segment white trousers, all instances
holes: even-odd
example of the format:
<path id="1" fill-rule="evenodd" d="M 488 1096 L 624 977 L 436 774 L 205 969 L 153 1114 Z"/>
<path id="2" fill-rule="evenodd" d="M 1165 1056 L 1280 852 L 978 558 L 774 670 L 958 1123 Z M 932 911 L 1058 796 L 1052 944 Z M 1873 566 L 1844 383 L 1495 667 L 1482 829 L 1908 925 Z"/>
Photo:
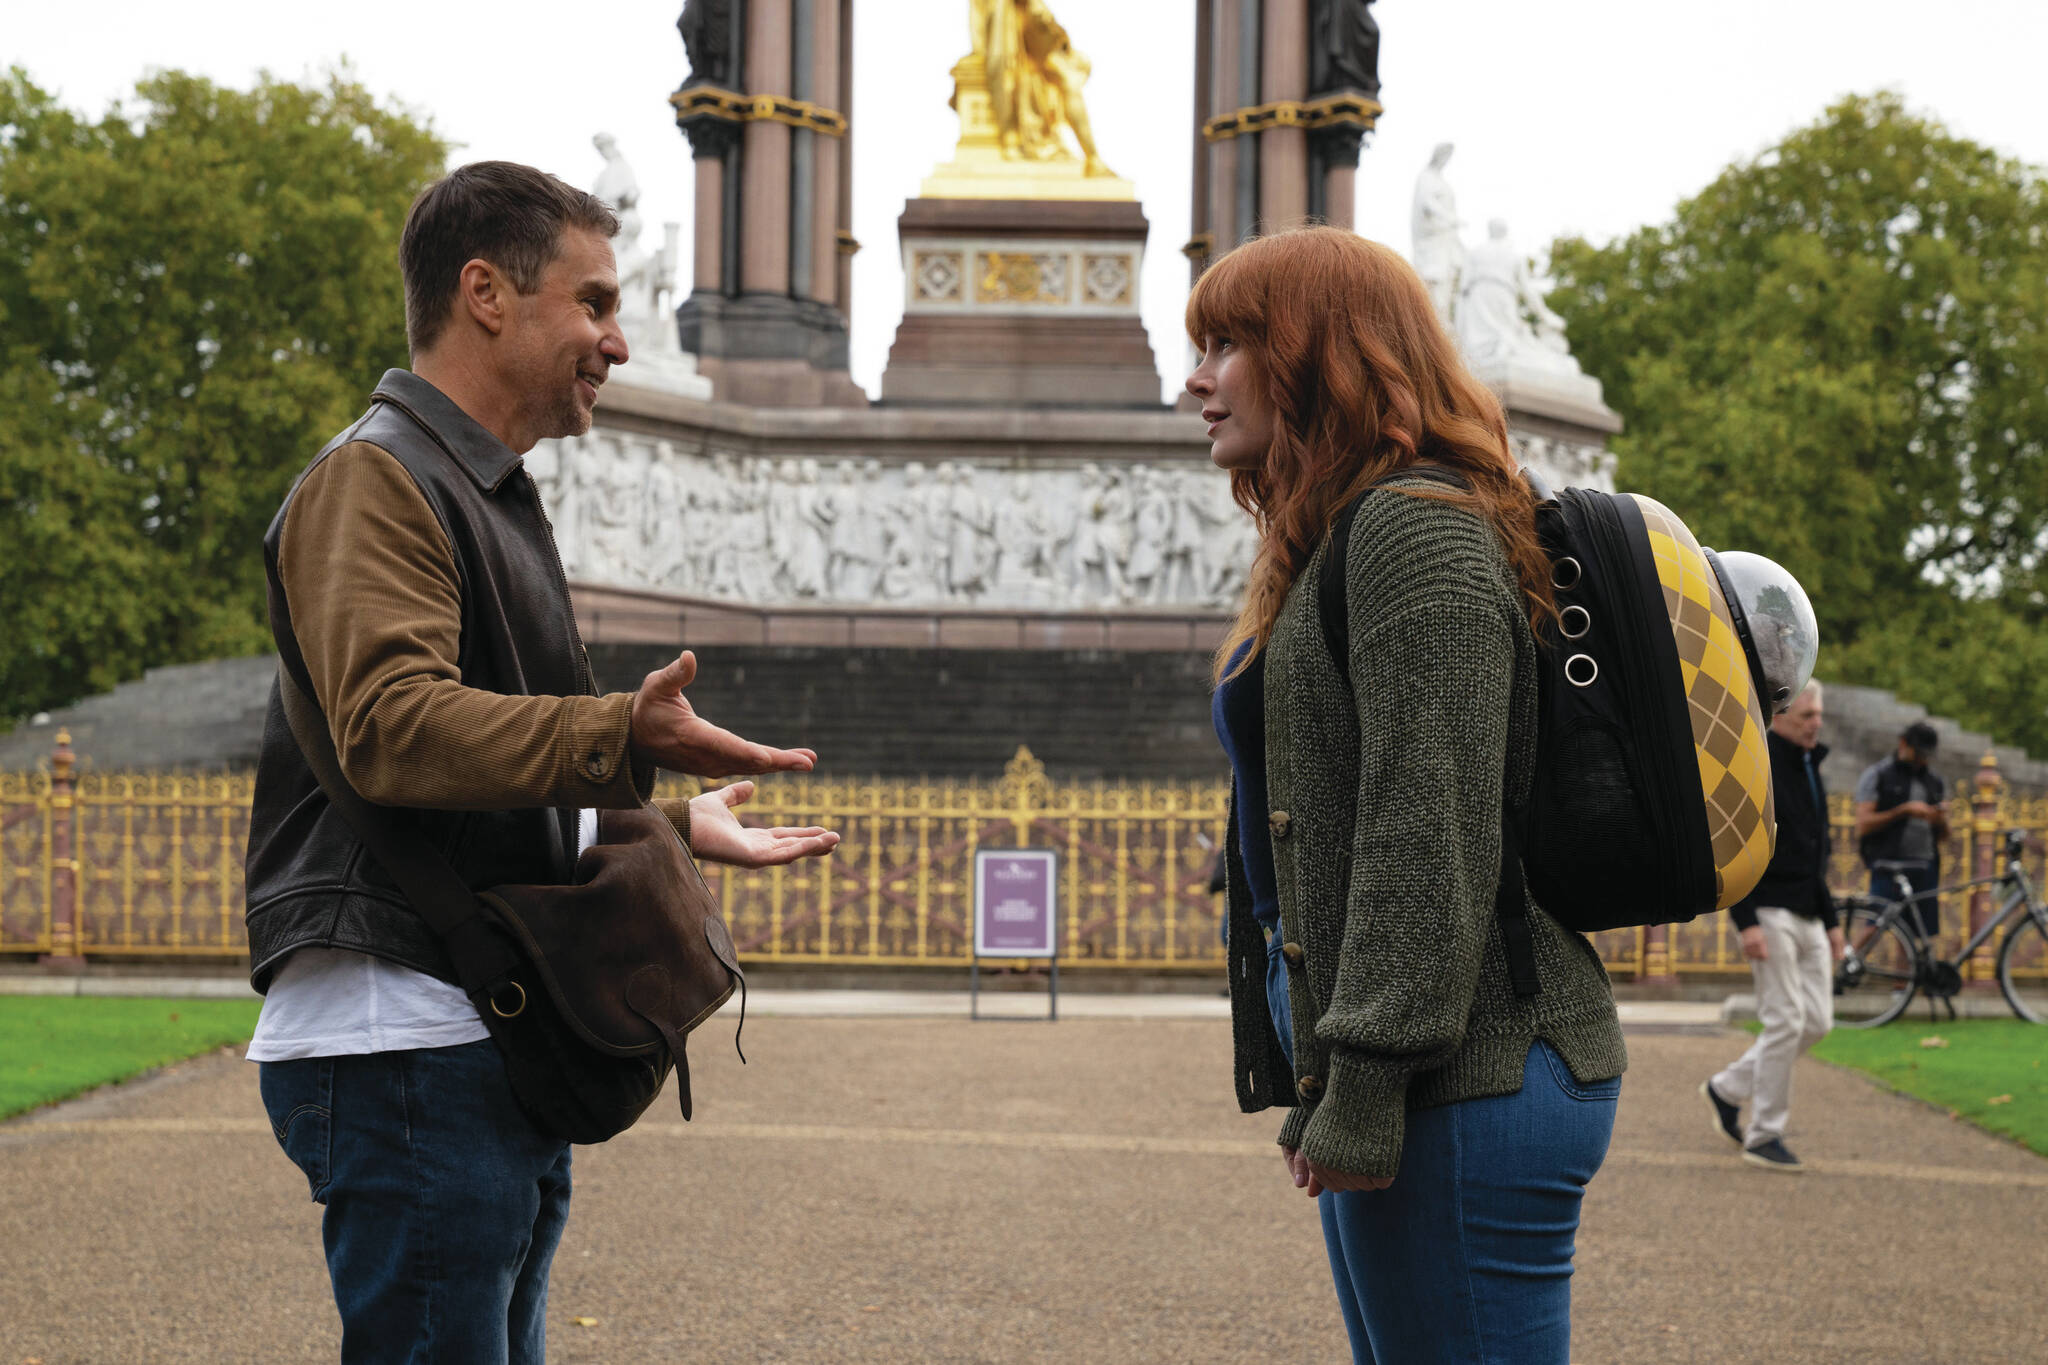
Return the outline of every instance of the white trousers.
<path id="1" fill-rule="evenodd" d="M 1777 907 L 1760 907 L 1756 915 L 1769 954 L 1764 961 L 1751 961 L 1762 1033 L 1738 1060 L 1712 1078 L 1713 1089 L 1728 1103 L 1754 1104 L 1743 1141 L 1752 1148 L 1784 1136 L 1789 1118 L 1794 1062 L 1832 1028 L 1832 957 L 1826 931 L 1818 921 Z"/>

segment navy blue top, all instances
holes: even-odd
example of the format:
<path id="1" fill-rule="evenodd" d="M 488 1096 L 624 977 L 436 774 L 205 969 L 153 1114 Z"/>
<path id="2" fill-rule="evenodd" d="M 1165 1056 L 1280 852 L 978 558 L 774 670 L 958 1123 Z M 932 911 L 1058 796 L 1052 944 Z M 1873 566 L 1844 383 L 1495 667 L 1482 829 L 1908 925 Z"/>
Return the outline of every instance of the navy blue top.
<path id="1" fill-rule="evenodd" d="M 1238 816 L 1238 843 L 1256 918 L 1270 931 L 1278 930 L 1279 913 L 1272 847 L 1265 815 L 1268 809 L 1265 758 L 1263 656 L 1218 686 L 1212 698 L 1212 721 L 1232 768 Z M 1251 646 L 1248 640 L 1231 659 L 1233 668 Z"/>

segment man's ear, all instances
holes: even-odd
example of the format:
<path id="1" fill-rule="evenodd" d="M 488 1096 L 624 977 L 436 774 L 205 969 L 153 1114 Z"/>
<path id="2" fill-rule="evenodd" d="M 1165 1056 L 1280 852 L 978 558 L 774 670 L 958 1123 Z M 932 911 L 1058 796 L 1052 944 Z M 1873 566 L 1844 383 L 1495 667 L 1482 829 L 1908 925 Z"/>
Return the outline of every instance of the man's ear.
<path id="1" fill-rule="evenodd" d="M 458 276 L 457 307 L 492 336 L 501 335 L 507 323 L 511 291 L 510 283 L 491 263 L 474 257 L 464 265 Z"/>

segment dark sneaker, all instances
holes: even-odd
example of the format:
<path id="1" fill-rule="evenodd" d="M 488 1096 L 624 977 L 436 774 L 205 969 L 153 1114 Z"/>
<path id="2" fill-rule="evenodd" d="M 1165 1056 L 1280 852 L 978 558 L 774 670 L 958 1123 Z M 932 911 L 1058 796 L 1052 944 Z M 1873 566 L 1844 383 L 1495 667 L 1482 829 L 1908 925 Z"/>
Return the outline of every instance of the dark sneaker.
<path id="1" fill-rule="evenodd" d="M 1798 1173 L 1804 1170 L 1803 1163 L 1779 1140 L 1773 1139 L 1755 1147 L 1745 1148 L 1741 1158 L 1746 1162 L 1768 1170 L 1790 1173 Z"/>
<path id="2" fill-rule="evenodd" d="M 1699 1092 L 1709 1103 L 1714 1112 L 1714 1127 L 1737 1145 L 1742 1145 L 1743 1135 L 1739 1119 L 1739 1107 L 1722 1099 L 1713 1088 L 1710 1080 L 1702 1083 Z"/>

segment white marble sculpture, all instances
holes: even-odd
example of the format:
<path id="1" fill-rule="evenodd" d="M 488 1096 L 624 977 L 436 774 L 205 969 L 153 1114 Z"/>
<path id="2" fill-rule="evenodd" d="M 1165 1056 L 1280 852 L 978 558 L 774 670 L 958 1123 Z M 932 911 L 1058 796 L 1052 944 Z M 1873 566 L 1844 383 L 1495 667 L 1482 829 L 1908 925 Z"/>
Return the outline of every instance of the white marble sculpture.
<path id="1" fill-rule="evenodd" d="M 1467 361 L 1479 377 L 1503 392 L 1511 388 L 1525 396 L 1541 394 L 1554 400 L 1588 408 L 1603 408 L 1600 382 L 1585 374 L 1568 349 L 1563 319 L 1544 303 L 1542 287 L 1526 256 L 1514 246 L 1503 219 L 1490 221 L 1487 241 L 1466 251 L 1456 314 L 1456 334 Z"/>
<path id="2" fill-rule="evenodd" d="M 1457 334 L 1468 361 L 1478 362 L 1512 359 L 1577 375 L 1581 369 L 1564 346 L 1547 341 L 1538 329 L 1545 329 L 1562 342 L 1564 321 L 1546 305 L 1528 261 L 1509 239 L 1506 221 L 1496 218 L 1489 222 L 1487 240 L 1466 253 L 1457 311 Z"/>
<path id="3" fill-rule="evenodd" d="M 622 226 L 613 243 L 620 289 L 620 321 L 631 355 L 627 366 L 616 376 L 630 385 L 708 399 L 711 395 L 710 382 L 697 373 L 696 358 L 681 349 L 674 316 L 676 280 L 680 254 L 678 223 L 664 223 L 664 244 L 651 254 L 641 243 L 640 184 L 611 134 L 600 132 L 591 141 L 605 162 L 591 191 L 615 210 Z"/>
<path id="4" fill-rule="evenodd" d="M 1448 326 L 1454 322 L 1460 271 L 1465 252 L 1459 234 L 1455 195 L 1443 172 L 1454 151 L 1454 144 L 1446 142 L 1436 146 L 1429 162 L 1417 178 L 1411 212 L 1412 263 L 1422 279 L 1439 314 Z"/>

